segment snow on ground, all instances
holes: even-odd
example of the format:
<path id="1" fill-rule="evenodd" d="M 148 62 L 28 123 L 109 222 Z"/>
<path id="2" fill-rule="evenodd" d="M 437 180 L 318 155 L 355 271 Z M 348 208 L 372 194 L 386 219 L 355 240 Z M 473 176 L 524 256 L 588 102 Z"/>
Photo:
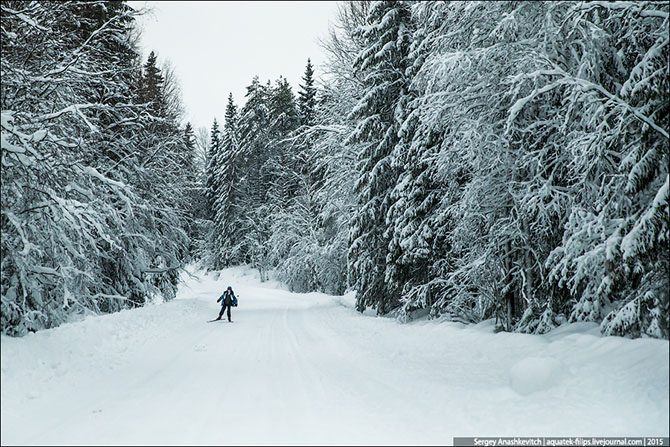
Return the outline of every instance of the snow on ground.
<path id="1" fill-rule="evenodd" d="M 490 321 L 474 326 L 424 320 L 402 325 L 391 319 L 360 315 L 352 309 L 352 296 L 334 297 L 316 293 L 294 294 L 273 282 L 261 284 L 251 270 L 241 268 L 224 270 L 218 279 L 214 274 L 186 277 L 175 301 L 84 320 L 19 338 L 1 337 L 1 444 L 84 445 L 267 444 L 451 444 L 453 436 L 669 436 L 669 358 L 667 341 L 599 336 L 595 324 L 566 325 L 544 336 L 493 333 Z M 228 284 L 239 294 L 239 307 L 233 309 L 233 322 L 205 323 L 219 313 L 216 299 Z"/>

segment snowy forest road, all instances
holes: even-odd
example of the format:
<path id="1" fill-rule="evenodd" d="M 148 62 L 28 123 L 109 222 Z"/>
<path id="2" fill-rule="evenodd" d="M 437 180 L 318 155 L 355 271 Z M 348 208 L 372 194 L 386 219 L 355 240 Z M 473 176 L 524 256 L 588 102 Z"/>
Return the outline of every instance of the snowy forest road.
<path id="1" fill-rule="evenodd" d="M 175 301 L 85 320 L 20 338 L 2 337 L 2 444 L 66 444 L 70 445 L 129 444 L 171 445 L 180 444 L 378 444 L 450 444 L 453 436 L 668 436 L 668 341 L 598 336 L 596 325 L 570 325 L 543 336 L 493 333 L 490 323 L 469 327 L 456 323 L 420 321 L 402 325 L 391 319 L 358 314 L 351 307 L 351 297 L 291 293 L 272 283 L 260 284 L 249 270 L 229 269 L 218 278 L 213 274 L 187 277 Z M 219 309 L 215 301 L 228 284 L 238 293 L 240 305 L 232 311 L 233 322 L 205 323 L 216 316 Z"/>

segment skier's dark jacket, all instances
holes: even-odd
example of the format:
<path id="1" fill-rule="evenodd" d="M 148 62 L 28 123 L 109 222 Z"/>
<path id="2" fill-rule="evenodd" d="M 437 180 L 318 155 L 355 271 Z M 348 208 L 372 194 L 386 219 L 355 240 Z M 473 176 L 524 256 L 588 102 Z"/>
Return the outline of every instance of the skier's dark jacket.
<path id="1" fill-rule="evenodd" d="M 217 301 L 217 302 L 221 301 L 223 306 L 224 305 L 229 305 L 227 306 L 233 305 L 234 301 L 238 301 L 234 294 L 235 293 L 231 290 L 226 290 L 220 297 Z"/>

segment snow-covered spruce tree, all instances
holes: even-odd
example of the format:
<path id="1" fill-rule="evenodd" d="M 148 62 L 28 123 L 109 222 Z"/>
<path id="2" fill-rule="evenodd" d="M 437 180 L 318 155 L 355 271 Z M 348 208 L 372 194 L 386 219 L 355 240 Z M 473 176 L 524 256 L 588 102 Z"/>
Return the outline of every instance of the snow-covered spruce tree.
<path id="1" fill-rule="evenodd" d="M 430 99 L 422 97 L 426 90 L 420 82 L 412 84 L 412 80 L 433 48 L 435 35 L 440 35 L 442 22 L 439 14 L 433 13 L 432 9 L 435 5 L 430 2 L 414 6 L 413 13 L 415 23 L 420 24 L 413 33 L 405 76 L 408 89 L 396 118 L 403 122 L 399 128 L 399 138 L 392 155 L 394 168 L 399 175 L 390 196 L 391 202 L 386 218 L 390 238 L 387 259 L 386 280 L 394 290 L 401 291 L 402 313 L 400 318 L 407 319 L 418 309 L 430 309 L 435 295 L 443 282 L 442 276 L 447 247 L 446 211 L 439 209 L 441 201 L 447 198 L 447 188 L 439 179 L 437 173 L 437 161 L 441 140 L 439 123 L 421 119 L 429 114 L 424 110 L 430 103 Z"/>
<path id="2" fill-rule="evenodd" d="M 195 154 L 195 147 L 196 143 L 195 138 L 195 134 L 192 126 L 190 122 L 187 122 L 184 128 L 183 134 L 184 142 L 184 147 L 187 151 L 187 153 Z M 190 159 L 185 157 L 183 162 L 188 165 L 186 166 L 192 170 L 194 169 L 195 159 Z"/>
<path id="3" fill-rule="evenodd" d="M 148 233 L 147 245 L 138 247 L 137 243 L 129 238 L 121 241 L 128 246 L 120 251 L 108 246 L 106 242 L 101 245 L 109 255 L 101 261 L 105 287 L 118 291 L 129 290 L 125 294 L 131 297 L 131 305 L 141 305 L 158 291 L 166 299 L 171 299 L 175 295 L 179 267 L 188 260 L 189 246 L 187 230 L 190 210 L 184 206 L 189 183 L 185 181 L 185 173 L 189 168 L 181 159 L 188 158 L 179 124 L 182 110 L 178 84 L 169 66 L 164 66 L 163 73 L 155 65 L 155 59 L 146 63 L 142 69 L 128 66 L 130 74 L 125 77 L 131 88 L 116 100 L 128 107 L 129 98 L 138 105 L 136 119 L 126 120 L 109 128 L 109 142 L 96 143 L 104 148 L 105 157 L 96 162 L 107 174 L 130 185 L 141 198 L 136 224 L 141 226 L 130 233 L 137 235 Z M 143 89 L 148 76 L 157 80 L 152 90 Z M 112 43 L 115 53 L 119 53 L 118 43 Z M 142 286 L 143 282 L 151 287 Z"/>
<path id="4" fill-rule="evenodd" d="M 318 91 L 315 85 L 314 70 L 310 59 L 308 59 L 303 78 L 303 84 L 301 84 L 298 94 L 298 109 L 300 117 L 300 127 L 294 131 L 295 139 L 289 143 L 292 145 L 292 151 L 300 161 L 298 164 L 301 169 L 300 174 L 305 175 L 310 178 L 309 183 L 319 186 L 318 185 L 322 179 L 322 173 L 315 165 L 313 146 L 314 142 L 314 135 L 312 131 L 316 123 L 317 115 L 317 95 Z"/>
<path id="5" fill-rule="evenodd" d="M 148 111 L 155 116 L 159 116 L 165 112 L 166 106 L 163 94 L 163 89 L 164 79 L 160 69 L 157 65 L 157 57 L 154 51 L 151 51 L 144 65 L 142 74 L 139 80 L 139 97 L 140 101 L 148 105 Z"/>
<path id="6" fill-rule="evenodd" d="M 189 218 L 187 224 L 187 233 L 190 240 L 189 251 L 189 257 L 197 257 L 198 244 L 203 238 L 200 222 L 200 214 L 204 205 L 203 199 L 204 191 L 200 182 L 198 161 L 195 132 L 190 122 L 187 122 L 183 131 L 183 143 L 180 147 L 184 148 L 179 161 L 184 167 L 184 195 L 186 208 Z"/>
<path id="7" fill-rule="evenodd" d="M 268 198 L 272 205 L 272 211 L 285 209 L 293 198 L 297 187 L 298 177 L 302 169 L 297 155 L 299 148 L 292 144 L 289 138 L 300 124 L 300 116 L 298 107 L 290 85 L 285 78 L 280 77 L 276 82 L 270 93 L 268 104 L 271 122 L 270 133 L 270 144 L 267 159 L 262 168 L 265 184 L 269 186 Z"/>
<path id="8" fill-rule="evenodd" d="M 396 179 L 391 155 L 398 141 L 398 128 L 404 112 L 406 89 L 405 73 L 411 34 L 411 17 L 409 6 L 404 2 L 379 1 L 371 4 L 367 19 L 368 25 L 360 28 L 366 46 L 355 61 L 354 67 L 363 78 L 365 89 L 363 96 L 351 112 L 352 118 L 358 119 L 357 126 L 347 140 L 349 144 L 360 143 L 362 148 L 358 155 L 358 179 L 356 185 L 359 207 L 354 214 L 350 234 L 350 243 L 348 256 L 350 285 L 357 290 L 357 308 L 361 311 L 369 307 L 375 308 L 379 314 L 385 314 L 397 307 L 399 300 L 399 291 L 391 287 L 385 280 L 389 235 L 385 230 L 385 219 L 390 203 L 390 192 Z"/>
<path id="9" fill-rule="evenodd" d="M 222 266 L 230 266 L 235 260 L 232 254 L 232 247 L 233 241 L 240 240 L 244 235 L 240 233 L 239 217 L 233 212 L 238 206 L 238 187 L 239 175 L 236 158 L 239 151 L 238 134 L 238 112 L 231 92 L 228 98 L 225 114 L 225 119 L 219 158 L 216 168 L 215 174 L 219 188 L 214 204 L 214 226 L 216 235 L 215 244 L 219 253 Z"/>
<path id="10" fill-rule="evenodd" d="M 314 70 L 310 59 L 308 59 L 304 74 L 302 78 L 303 82 L 300 86 L 299 97 L 298 102 L 300 118 L 302 126 L 313 126 L 315 118 L 316 98 L 317 90 L 315 86 L 314 74 Z"/>
<path id="11" fill-rule="evenodd" d="M 181 223 L 151 187 L 152 170 L 140 163 L 145 107 L 132 102 L 139 65 L 132 32 L 134 12 L 123 3 L 85 2 L 8 2 L 1 4 L 2 38 L 2 82 L 0 91 L 2 136 L 1 228 L 2 232 L 2 333 L 14 335 L 58 325 L 74 314 L 111 311 L 142 304 L 156 292 L 170 297 L 171 288 L 157 289 L 153 283 L 152 263 L 159 257 L 168 262 L 177 261 L 185 241 Z"/>
<path id="12" fill-rule="evenodd" d="M 387 280 L 393 282 L 401 291 L 404 313 L 430 306 L 432 315 L 448 312 L 453 318 L 469 321 L 478 321 L 491 306 L 490 301 L 483 305 L 481 297 L 473 300 L 473 294 L 480 292 L 474 284 L 466 284 L 463 280 L 452 281 L 457 259 L 465 262 L 463 254 L 457 255 L 458 248 L 454 226 L 461 221 L 457 213 L 457 207 L 466 184 L 471 180 L 473 168 L 468 163 L 467 146 L 457 140 L 462 134 L 453 130 L 465 124 L 477 123 L 461 116 L 468 102 L 488 95 L 486 82 L 479 83 L 474 90 L 466 90 L 467 82 L 477 82 L 477 72 L 472 76 L 457 71 L 462 65 L 454 56 L 464 58 L 466 46 L 462 41 L 468 20 L 459 21 L 460 7 L 468 9 L 470 5 L 429 2 L 421 2 L 413 7 L 417 28 L 414 34 L 406 74 L 409 82 L 407 116 L 400 129 L 400 140 L 395 149 L 394 162 L 400 175 L 392 193 L 393 202 L 387 217 L 389 228 L 393 233 L 389 247 L 389 259 L 393 260 L 387 271 Z M 471 107 L 472 114 L 480 114 L 483 108 Z M 473 12 L 483 13 L 482 6 Z M 451 39 L 446 41 L 447 31 Z M 471 95 L 478 89 L 480 94 Z"/>
<path id="13" fill-rule="evenodd" d="M 269 235 L 269 210 L 267 200 L 268 180 L 269 172 L 261 169 L 269 158 L 271 119 L 269 109 L 270 86 L 261 84 L 257 76 L 247 88 L 246 103 L 240 112 L 239 125 L 239 152 L 236 157 L 236 166 L 238 173 L 235 180 L 238 184 L 239 198 L 230 211 L 238 223 L 239 239 L 230 240 L 230 254 L 235 263 L 250 263 L 265 275 L 268 269 L 267 262 L 267 248 L 266 242 Z"/>
<path id="14" fill-rule="evenodd" d="M 213 121 L 209 139 L 209 145 L 207 153 L 207 165 L 206 170 L 207 174 L 206 183 L 206 194 L 208 198 L 209 208 L 212 213 L 214 210 L 214 202 L 216 198 L 217 191 L 216 180 L 216 171 L 221 144 L 221 133 L 219 125 L 215 118 Z"/>
<path id="15" fill-rule="evenodd" d="M 603 334 L 614 335 L 668 337 L 669 244 L 668 215 L 668 149 L 669 80 L 667 71 L 668 51 L 668 4 L 663 2 L 630 3 L 629 2 L 575 4 L 561 3 L 553 8 L 556 36 L 549 69 L 533 74 L 532 82 L 545 90 L 564 88 L 566 134 L 564 144 L 571 152 L 571 190 L 573 202 L 563 241 L 547 262 L 553 267 L 552 277 L 568 288 L 577 302 L 569 316 L 572 321 L 602 321 Z"/>
<path id="16" fill-rule="evenodd" d="M 216 217 L 216 209 L 215 204 L 220 192 L 219 178 L 217 172 L 219 168 L 221 157 L 221 133 L 219 125 L 216 119 L 214 119 L 210 133 L 208 150 L 206 156 L 205 196 L 207 204 L 206 249 L 204 257 L 204 262 L 210 269 L 219 269 L 223 267 L 220 255 L 220 248 L 217 244 L 218 234 L 214 224 Z"/>
<path id="17" fill-rule="evenodd" d="M 307 188 L 314 193 L 321 187 L 323 180 L 323 171 L 320 167 L 316 154 L 313 148 L 315 141 L 314 127 L 317 121 L 317 97 L 318 91 L 315 85 L 314 70 L 310 58 L 308 60 L 298 94 L 298 107 L 300 118 L 300 127 L 293 132 L 293 139 L 290 143 L 292 152 L 296 158 L 296 175 L 299 179 L 300 184 L 299 189 Z M 306 191 L 300 191 L 295 194 L 301 194 Z"/>

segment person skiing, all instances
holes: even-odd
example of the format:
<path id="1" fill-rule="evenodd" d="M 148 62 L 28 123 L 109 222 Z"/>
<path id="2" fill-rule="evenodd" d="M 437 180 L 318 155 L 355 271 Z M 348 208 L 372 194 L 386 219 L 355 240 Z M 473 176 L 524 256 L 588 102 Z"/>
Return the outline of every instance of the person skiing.
<path id="1" fill-rule="evenodd" d="M 218 316 L 215 320 L 220 320 L 227 308 L 227 313 L 228 321 L 231 322 L 231 307 L 237 305 L 237 299 L 233 291 L 231 286 L 228 286 L 225 292 L 217 300 L 217 304 L 220 300 L 222 304 L 221 310 Z"/>

